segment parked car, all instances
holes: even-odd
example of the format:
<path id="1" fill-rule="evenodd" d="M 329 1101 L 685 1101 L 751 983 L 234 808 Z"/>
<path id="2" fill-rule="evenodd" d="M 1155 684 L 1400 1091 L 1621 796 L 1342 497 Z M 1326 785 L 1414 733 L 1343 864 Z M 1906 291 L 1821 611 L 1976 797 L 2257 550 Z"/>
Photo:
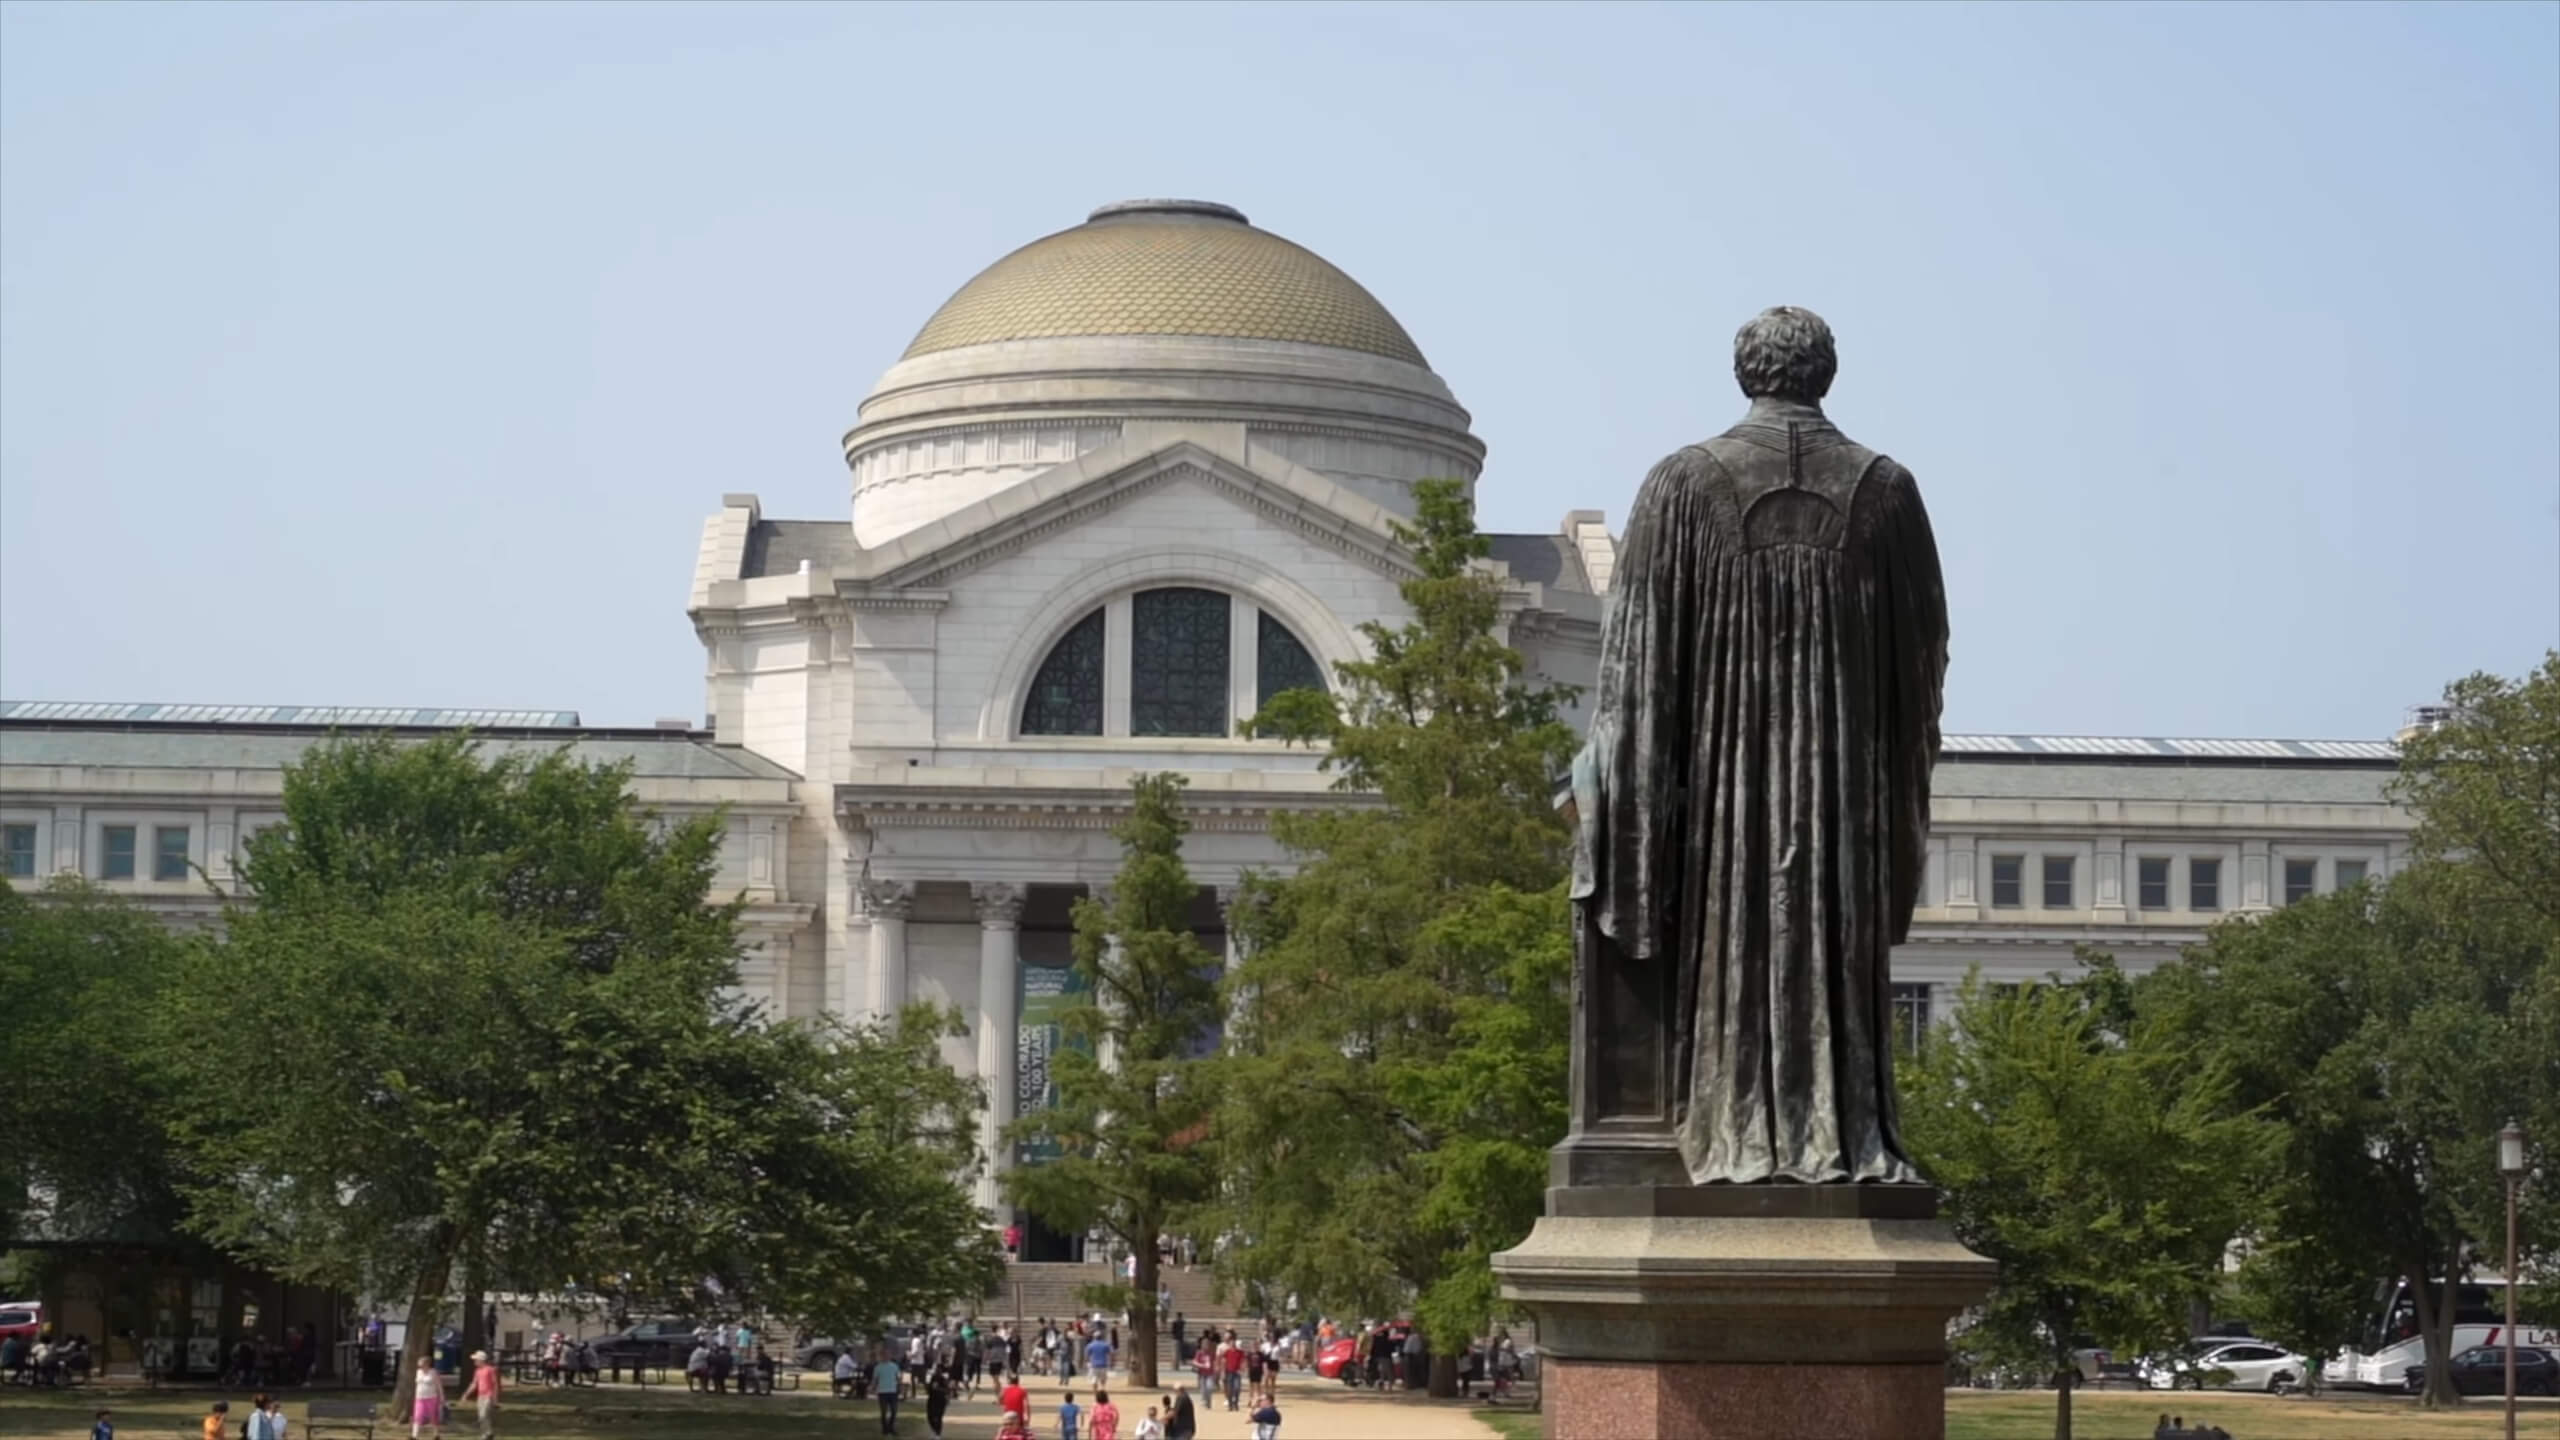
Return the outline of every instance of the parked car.
<path id="1" fill-rule="evenodd" d="M 2457 1354 L 2450 1363 L 2454 1388 L 2461 1395 L 2504 1395 L 2505 1387 L 2506 1348 L 2502 1346 L 2474 1346 Z M 2515 1351 L 2517 1394 L 2524 1395 L 2560 1396 L 2560 1356 L 2542 1347 L 2518 1346 Z M 2406 1387 L 2413 1394 L 2424 1390 L 2425 1367 L 2419 1364 L 2406 1371 Z"/>
<path id="2" fill-rule="evenodd" d="M 2213 1341 L 2194 1347 L 2185 1355 L 2147 1365 L 2145 1379 L 2155 1389 L 2199 1389 L 2223 1386 L 2280 1393 L 2300 1386 L 2311 1372 L 2306 1358 L 2259 1339 Z"/>
<path id="3" fill-rule="evenodd" d="M 1316 1359 L 1316 1371 L 1321 1378 L 1342 1380 L 1347 1384 L 1358 1384 L 1354 1362 L 1357 1354 L 1358 1340 L 1352 1337 L 1342 1337 L 1331 1341 L 1321 1348 Z"/>
<path id="4" fill-rule="evenodd" d="M 792 1359 L 795 1366 L 804 1371 L 830 1371 L 839 1355 L 850 1349 L 859 1356 L 862 1352 L 861 1342 L 837 1337 L 815 1337 L 804 1341 L 794 1348 Z"/>
<path id="5" fill-rule="evenodd" d="M 681 1368 L 689 1356 L 699 1322 L 687 1319 L 663 1319 L 638 1322 L 596 1342 L 594 1347 L 599 1366 L 641 1364 Z"/>
<path id="6" fill-rule="evenodd" d="M 43 1306 L 36 1302 L 0 1302 L 0 1339 L 15 1336 L 31 1343 L 39 1337 L 43 1327 Z"/>

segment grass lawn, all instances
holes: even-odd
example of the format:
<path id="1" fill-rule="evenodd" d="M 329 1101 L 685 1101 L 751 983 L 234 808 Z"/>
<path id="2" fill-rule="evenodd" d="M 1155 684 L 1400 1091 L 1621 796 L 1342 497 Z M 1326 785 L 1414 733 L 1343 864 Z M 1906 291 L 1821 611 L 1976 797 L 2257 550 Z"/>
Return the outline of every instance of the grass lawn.
<path id="1" fill-rule="evenodd" d="M 690 1395 L 678 1387 L 619 1387 L 546 1391 L 530 1386 L 510 1387 L 501 1416 L 500 1440 L 855 1440 L 877 1433 L 877 1404 L 830 1398 L 825 1376 L 812 1374 L 799 1392 L 755 1397 Z M 214 1399 L 231 1401 L 231 1440 L 247 1410 L 246 1395 L 203 1389 L 148 1391 L 137 1386 L 107 1385 L 68 1391 L 0 1390 L 0 1437 L 42 1436 L 86 1440 L 95 1410 L 111 1409 L 119 1440 L 199 1440 L 202 1420 Z M 954 1404 L 945 1440 L 988 1440 L 997 1420 L 991 1392 L 974 1401 Z M 291 1440 L 306 1440 L 304 1403 L 311 1397 L 353 1394 L 327 1390 L 287 1393 Z M 476 1423 L 467 1406 L 450 1405 L 446 1440 L 476 1440 Z M 920 1403 L 902 1414 L 901 1436 L 925 1437 Z M 407 1425 L 379 1425 L 375 1440 L 406 1440 Z"/>
<path id="2" fill-rule="evenodd" d="M 2503 1434 L 2500 1406 L 2493 1400 L 2475 1400 L 2459 1412 L 2428 1413 L 2400 1399 L 2346 1399 L 2113 1392 L 2083 1393 L 2074 1396 L 2075 1440 L 2149 1440 L 2160 1413 L 2171 1410 L 2193 1423 L 2220 1425 L 2237 1440 L 2490 1440 Z M 2056 1400 L 2051 1392 L 1959 1391 L 1947 1395 L 1947 1440 L 2051 1440 Z M 1509 1440 L 1544 1440 L 1536 1414 L 1479 1410 L 1478 1416 Z M 2518 1437 L 2560 1438 L 2560 1408 L 2546 1402 L 2520 1411 Z"/>

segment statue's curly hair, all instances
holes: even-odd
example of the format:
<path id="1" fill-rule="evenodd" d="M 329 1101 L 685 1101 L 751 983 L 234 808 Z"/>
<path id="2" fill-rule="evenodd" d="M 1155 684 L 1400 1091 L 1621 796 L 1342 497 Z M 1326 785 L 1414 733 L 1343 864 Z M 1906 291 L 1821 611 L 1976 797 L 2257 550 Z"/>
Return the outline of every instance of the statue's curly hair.
<path id="1" fill-rule="evenodd" d="M 1810 403 L 1819 402 L 1828 392 L 1838 369 L 1832 333 L 1820 315 L 1796 306 L 1777 306 L 1763 311 L 1742 326 L 1735 337 L 1734 374 L 1745 396 L 1768 396 Z"/>

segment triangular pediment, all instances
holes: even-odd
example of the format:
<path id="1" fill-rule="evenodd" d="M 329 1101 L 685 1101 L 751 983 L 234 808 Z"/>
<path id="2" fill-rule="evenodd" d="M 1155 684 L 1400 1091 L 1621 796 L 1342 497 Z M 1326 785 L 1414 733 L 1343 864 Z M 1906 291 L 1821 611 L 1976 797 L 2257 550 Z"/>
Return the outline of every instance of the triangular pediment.
<path id="1" fill-rule="evenodd" d="M 1194 482 L 1400 581 L 1416 572 L 1390 528 L 1398 518 L 1377 503 L 1327 477 L 1267 452 L 1247 453 L 1239 435 L 1232 448 L 1219 437 L 1188 434 L 1172 438 L 1131 434 L 860 554 L 853 566 L 836 569 L 838 582 L 870 591 L 941 587 L 967 572 L 1020 551 L 1043 536 L 1099 518 L 1121 504 L 1169 484 Z"/>

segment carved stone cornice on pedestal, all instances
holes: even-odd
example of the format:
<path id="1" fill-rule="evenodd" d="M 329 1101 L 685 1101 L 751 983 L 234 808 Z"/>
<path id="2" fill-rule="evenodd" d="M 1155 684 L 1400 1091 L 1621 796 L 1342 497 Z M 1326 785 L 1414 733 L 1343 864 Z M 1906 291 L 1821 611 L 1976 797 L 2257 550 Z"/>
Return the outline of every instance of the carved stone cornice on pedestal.
<path id="1" fill-rule="evenodd" d="M 861 881 L 860 890 L 866 914 L 883 919 L 904 920 L 911 915 L 915 898 L 915 884 L 909 881 L 870 878 Z"/>
<path id="2" fill-rule="evenodd" d="M 1027 896 L 1027 888 L 1018 884 L 996 882 L 992 883 L 972 883 L 971 888 L 972 903 L 980 924 L 988 929 L 1009 929 L 1018 927 Z"/>

